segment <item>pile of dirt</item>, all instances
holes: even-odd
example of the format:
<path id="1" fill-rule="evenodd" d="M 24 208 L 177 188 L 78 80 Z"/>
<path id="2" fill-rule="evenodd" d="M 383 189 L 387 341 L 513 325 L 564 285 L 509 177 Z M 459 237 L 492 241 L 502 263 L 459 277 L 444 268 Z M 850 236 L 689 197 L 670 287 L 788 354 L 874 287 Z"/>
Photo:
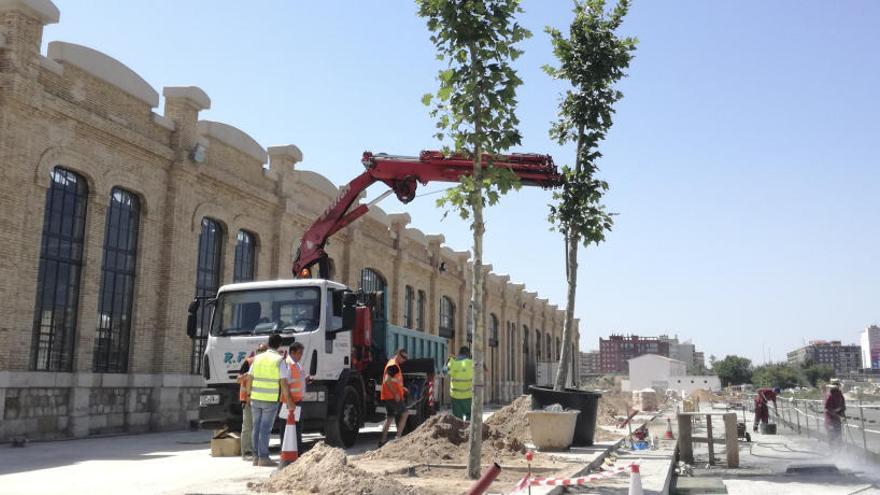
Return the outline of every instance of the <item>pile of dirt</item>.
<path id="1" fill-rule="evenodd" d="M 411 495 L 426 494 L 425 490 L 417 489 L 403 484 L 386 476 L 375 473 L 370 473 L 349 464 L 347 456 L 342 449 L 331 447 L 320 441 L 293 464 L 275 473 L 266 482 L 253 482 L 248 484 L 249 488 L 260 493 L 308 494 L 351 495 Z"/>
<path id="2" fill-rule="evenodd" d="M 711 392 L 703 389 L 698 389 L 689 394 L 689 398 L 695 398 L 701 402 L 718 402 L 724 399 L 722 397 Z"/>
<path id="3" fill-rule="evenodd" d="M 631 395 L 623 392 L 610 392 L 602 395 L 599 402 L 597 417 L 597 423 L 612 426 L 618 425 L 622 419 L 628 416 L 631 410 L 632 404 Z"/>
<path id="4" fill-rule="evenodd" d="M 506 437 L 517 440 L 522 443 L 530 442 L 531 440 L 527 413 L 531 410 L 531 395 L 523 395 L 518 398 L 508 405 L 497 411 L 490 416 L 485 423 Z"/>
<path id="5" fill-rule="evenodd" d="M 448 414 L 439 414 L 431 417 L 415 430 L 399 439 L 391 441 L 381 448 L 364 454 L 361 459 L 397 459 L 410 461 L 414 463 L 435 464 L 466 463 L 468 456 L 468 432 L 469 424 Z M 506 456 L 517 455 L 525 451 L 523 442 L 514 437 L 505 435 L 492 426 L 485 423 L 482 426 L 482 439 L 481 458 L 487 462 Z"/>

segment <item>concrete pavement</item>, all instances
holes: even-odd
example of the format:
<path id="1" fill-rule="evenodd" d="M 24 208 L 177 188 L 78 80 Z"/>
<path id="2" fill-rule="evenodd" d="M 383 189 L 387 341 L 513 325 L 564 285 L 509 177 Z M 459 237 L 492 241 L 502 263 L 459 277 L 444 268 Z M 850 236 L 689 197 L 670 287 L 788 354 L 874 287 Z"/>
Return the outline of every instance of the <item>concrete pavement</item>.
<path id="1" fill-rule="evenodd" d="M 22 449 L 0 444 L 0 495 L 53 495 L 60 494 L 117 495 L 121 493 L 128 495 L 172 495 L 195 494 L 230 495 L 248 494 L 247 482 L 268 478 L 274 469 L 255 467 L 237 457 L 210 457 L 210 431 L 183 431 L 48 442 L 32 442 Z M 375 448 L 381 432 L 381 424 L 371 424 L 362 430 L 357 443 L 346 452 L 353 455 Z M 321 435 L 304 435 L 303 442 L 308 444 L 319 440 Z M 270 447 L 277 452 L 279 446 L 276 434 Z M 484 418 L 488 418 L 494 410 L 484 412 Z"/>

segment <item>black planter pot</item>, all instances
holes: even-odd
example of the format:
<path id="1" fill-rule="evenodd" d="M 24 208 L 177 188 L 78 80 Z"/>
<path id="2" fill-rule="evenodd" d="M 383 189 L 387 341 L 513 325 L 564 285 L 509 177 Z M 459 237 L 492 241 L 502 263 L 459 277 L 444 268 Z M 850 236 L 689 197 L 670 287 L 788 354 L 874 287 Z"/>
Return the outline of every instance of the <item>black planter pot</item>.
<path id="1" fill-rule="evenodd" d="M 554 391 L 552 387 L 529 386 L 529 392 L 531 396 L 531 410 L 540 410 L 547 406 L 558 403 L 566 409 L 580 410 L 576 424 L 572 446 L 593 446 L 599 400 L 601 396 L 599 392 L 584 391 L 573 389 L 566 389 L 562 391 Z"/>

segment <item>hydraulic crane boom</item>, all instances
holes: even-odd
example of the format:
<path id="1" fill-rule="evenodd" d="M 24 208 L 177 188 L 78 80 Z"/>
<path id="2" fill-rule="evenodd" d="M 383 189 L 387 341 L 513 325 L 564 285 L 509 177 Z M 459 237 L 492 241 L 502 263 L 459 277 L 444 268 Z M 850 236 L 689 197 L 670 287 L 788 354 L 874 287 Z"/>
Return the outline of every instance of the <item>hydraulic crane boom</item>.
<path id="1" fill-rule="evenodd" d="M 395 156 L 368 152 L 363 153 L 362 163 L 366 170 L 341 189 L 338 197 L 315 221 L 303 235 L 293 266 L 294 278 L 309 276 L 311 266 L 319 264 L 320 278 L 329 278 L 326 254 L 324 248 L 328 238 L 366 213 L 371 206 L 394 191 L 400 202 L 408 203 L 414 199 L 418 183 L 425 185 L 430 182 L 459 182 L 461 177 L 473 174 L 473 163 L 471 158 L 459 155 L 446 156 L 438 151 L 422 151 L 418 157 Z M 523 185 L 550 188 L 561 185 L 562 178 L 549 155 L 526 154 L 496 155 L 492 161 L 492 167 L 509 169 L 517 176 Z M 362 192 L 376 182 L 384 183 L 391 189 L 370 203 L 351 208 Z M 488 163 L 489 156 L 484 157 L 484 163 Z"/>

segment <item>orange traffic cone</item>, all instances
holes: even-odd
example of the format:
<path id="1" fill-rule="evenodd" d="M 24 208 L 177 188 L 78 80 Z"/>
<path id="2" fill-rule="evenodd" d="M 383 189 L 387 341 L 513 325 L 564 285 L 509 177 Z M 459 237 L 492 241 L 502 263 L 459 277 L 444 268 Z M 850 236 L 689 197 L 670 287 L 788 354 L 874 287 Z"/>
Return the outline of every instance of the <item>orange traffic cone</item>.
<path id="1" fill-rule="evenodd" d="M 628 495 L 643 495 L 643 492 L 640 474 L 639 465 L 637 464 L 631 464 L 631 479 L 629 488 Z"/>
<path id="2" fill-rule="evenodd" d="M 281 468 L 297 460 L 298 458 L 298 447 L 296 433 L 297 423 L 296 425 L 295 408 L 288 410 L 288 415 L 285 427 L 280 458 L 281 462 Z"/>
<path id="3" fill-rule="evenodd" d="M 671 420 L 670 418 L 667 418 L 667 422 L 668 424 L 667 429 L 664 435 L 664 439 L 671 440 L 675 438 L 672 431 Z"/>

